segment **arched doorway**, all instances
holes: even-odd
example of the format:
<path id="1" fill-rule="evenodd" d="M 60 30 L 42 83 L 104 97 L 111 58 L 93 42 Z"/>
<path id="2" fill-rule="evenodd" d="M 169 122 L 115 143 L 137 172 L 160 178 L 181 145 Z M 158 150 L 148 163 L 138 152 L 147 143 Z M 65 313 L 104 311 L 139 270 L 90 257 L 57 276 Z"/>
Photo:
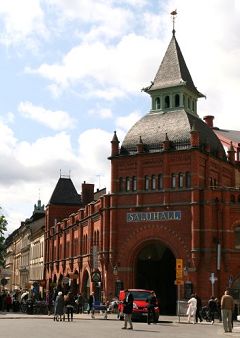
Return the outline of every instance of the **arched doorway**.
<path id="1" fill-rule="evenodd" d="M 87 302 L 88 299 L 90 294 L 90 278 L 89 274 L 87 270 L 85 270 L 83 275 L 82 288 L 82 294 L 85 301 Z"/>
<path id="2" fill-rule="evenodd" d="M 136 258 L 135 271 L 135 284 L 136 288 L 150 289 L 155 291 L 158 299 L 159 299 L 160 311 L 161 314 L 176 314 L 176 287 L 174 283 L 175 279 L 175 273 L 176 261 L 175 257 L 170 249 L 165 245 L 159 241 L 151 241 L 141 248 Z"/>

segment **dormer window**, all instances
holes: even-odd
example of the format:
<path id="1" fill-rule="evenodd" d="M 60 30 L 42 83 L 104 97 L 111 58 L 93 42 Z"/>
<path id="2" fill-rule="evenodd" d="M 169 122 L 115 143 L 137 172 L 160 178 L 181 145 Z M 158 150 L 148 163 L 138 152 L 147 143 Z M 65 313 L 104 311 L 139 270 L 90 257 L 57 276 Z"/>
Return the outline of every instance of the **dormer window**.
<path id="1" fill-rule="evenodd" d="M 175 97 L 175 107 L 179 107 L 180 105 L 180 99 L 179 94 L 176 94 Z"/>
<path id="2" fill-rule="evenodd" d="M 155 106 L 156 110 L 159 110 L 160 108 L 160 99 L 158 96 L 155 101 Z"/>
<path id="3" fill-rule="evenodd" d="M 169 96 L 165 96 L 165 108 L 169 108 L 170 106 L 170 97 Z"/>

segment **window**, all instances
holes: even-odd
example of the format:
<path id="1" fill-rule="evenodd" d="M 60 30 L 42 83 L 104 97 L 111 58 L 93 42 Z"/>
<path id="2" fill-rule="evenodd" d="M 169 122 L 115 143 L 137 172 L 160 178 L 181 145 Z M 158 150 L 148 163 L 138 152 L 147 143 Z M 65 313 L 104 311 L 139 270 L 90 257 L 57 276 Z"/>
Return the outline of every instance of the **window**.
<path id="1" fill-rule="evenodd" d="M 179 94 L 176 94 L 175 97 L 175 107 L 179 107 L 180 103 L 180 99 Z"/>
<path id="2" fill-rule="evenodd" d="M 190 172 L 186 172 L 185 176 L 186 178 L 186 188 L 191 188 L 191 173 Z"/>
<path id="3" fill-rule="evenodd" d="M 123 190 L 123 179 L 121 176 L 119 179 L 119 191 L 122 192 Z"/>
<path id="4" fill-rule="evenodd" d="M 158 110 L 160 109 L 160 99 L 158 96 L 155 101 L 155 109 Z"/>
<path id="5" fill-rule="evenodd" d="M 183 173 L 179 173 L 178 180 L 178 186 L 179 188 L 183 188 L 184 184 L 184 177 Z"/>
<path id="6" fill-rule="evenodd" d="M 158 190 L 162 190 L 163 188 L 163 176 L 164 175 L 160 174 L 158 176 Z"/>
<path id="7" fill-rule="evenodd" d="M 233 195 L 231 195 L 230 198 L 231 203 L 235 203 L 235 196 Z"/>
<path id="8" fill-rule="evenodd" d="M 175 189 L 176 187 L 176 174 L 172 174 L 171 177 L 171 188 Z"/>
<path id="9" fill-rule="evenodd" d="M 156 176 L 154 175 L 152 175 L 151 182 L 151 188 L 152 190 L 156 190 Z"/>
<path id="10" fill-rule="evenodd" d="M 183 95 L 183 105 L 185 108 L 185 95 Z"/>
<path id="11" fill-rule="evenodd" d="M 145 190 L 149 190 L 149 176 L 145 176 Z"/>
<path id="12" fill-rule="evenodd" d="M 169 96 L 165 96 L 165 108 L 169 108 L 170 106 L 170 100 Z"/>
<path id="13" fill-rule="evenodd" d="M 193 113 L 195 110 L 195 103 L 196 102 L 192 101 L 192 107 Z"/>
<path id="14" fill-rule="evenodd" d="M 126 177 L 126 190 L 127 192 L 130 191 L 130 177 Z"/>
<path id="15" fill-rule="evenodd" d="M 136 176 L 133 176 L 132 179 L 132 190 L 135 191 L 137 190 L 137 180 Z"/>
<path id="16" fill-rule="evenodd" d="M 235 227 L 235 249 L 240 249 L 240 225 L 239 225 Z"/>

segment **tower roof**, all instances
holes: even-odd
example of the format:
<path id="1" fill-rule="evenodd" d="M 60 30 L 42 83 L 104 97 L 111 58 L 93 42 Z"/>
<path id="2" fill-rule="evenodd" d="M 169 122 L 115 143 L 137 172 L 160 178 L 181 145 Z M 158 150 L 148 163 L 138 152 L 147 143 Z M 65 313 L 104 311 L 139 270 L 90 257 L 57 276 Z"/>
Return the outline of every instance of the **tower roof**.
<path id="1" fill-rule="evenodd" d="M 72 205 L 81 205 L 81 197 L 77 192 L 75 188 L 71 179 L 70 178 L 60 177 L 49 201 L 49 204 Z"/>
<path id="2" fill-rule="evenodd" d="M 164 57 L 153 82 L 151 86 L 145 89 L 146 92 L 150 92 L 155 90 L 178 86 L 185 86 L 199 97 L 204 97 L 204 95 L 198 91 L 193 82 L 192 78 L 188 69 L 181 51 L 175 36 L 175 34 L 173 34 Z"/>

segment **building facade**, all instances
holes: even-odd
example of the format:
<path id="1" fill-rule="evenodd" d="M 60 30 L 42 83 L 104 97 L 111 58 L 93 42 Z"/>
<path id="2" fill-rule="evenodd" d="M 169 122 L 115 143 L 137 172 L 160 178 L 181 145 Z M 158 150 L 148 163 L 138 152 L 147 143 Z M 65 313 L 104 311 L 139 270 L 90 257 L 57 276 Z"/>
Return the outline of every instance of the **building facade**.
<path id="1" fill-rule="evenodd" d="M 111 142 L 111 192 L 94 198 L 93 190 L 84 201 L 77 193 L 69 178 L 67 184 L 72 187 L 65 190 L 63 179 L 60 179 L 46 208 L 46 226 L 45 230 L 46 246 L 45 268 L 47 287 L 72 288 L 83 293 L 86 298 L 93 289 L 97 296 L 109 299 L 117 294 L 120 288 L 139 288 L 154 289 L 160 301 L 162 313 L 174 313 L 176 309 L 176 258 L 181 260 L 183 267 L 183 275 L 180 279 L 181 289 L 181 297 L 188 297 L 193 290 L 207 301 L 213 292 L 216 297 L 220 297 L 227 286 L 239 293 L 240 221 L 239 162 L 235 155 L 236 149 L 230 141 L 226 150 L 218 132 L 198 117 L 197 104 L 199 98 L 204 97 L 195 86 L 173 31 L 173 35 L 154 80 L 143 91 L 151 96 L 151 110 L 131 128 L 120 145 L 116 131 Z"/>

